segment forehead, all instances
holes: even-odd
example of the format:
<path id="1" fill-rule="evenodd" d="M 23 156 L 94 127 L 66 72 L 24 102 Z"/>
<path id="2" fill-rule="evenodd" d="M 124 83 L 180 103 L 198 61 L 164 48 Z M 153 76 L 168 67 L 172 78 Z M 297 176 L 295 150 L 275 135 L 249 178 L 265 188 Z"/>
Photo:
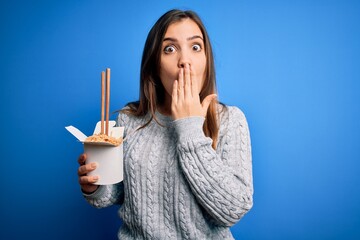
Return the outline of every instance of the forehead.
<path id="1" fill-rule="evenodd" d="M 184 38 L 186 38 L 191 37 L 196 35 L 201 37 L 203 38 L 202 32 L 201 31 L 199 27 L 192 19 L 188 18 L 170 24 L 165 34 L 165 37 Z"/>

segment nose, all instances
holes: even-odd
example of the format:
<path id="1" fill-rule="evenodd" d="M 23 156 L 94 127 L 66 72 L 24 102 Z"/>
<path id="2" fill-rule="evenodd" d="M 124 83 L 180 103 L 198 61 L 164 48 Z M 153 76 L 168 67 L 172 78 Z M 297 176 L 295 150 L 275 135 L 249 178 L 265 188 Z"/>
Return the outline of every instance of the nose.
<path id="1" fill-rule="evenodd" d="M 184 68 L 186 64 L 190 64 L 191 66 L 191 59 L 190 54 L 186 51 L 182 51 L 179 56 L 178 65 L 179 68 Z"/>

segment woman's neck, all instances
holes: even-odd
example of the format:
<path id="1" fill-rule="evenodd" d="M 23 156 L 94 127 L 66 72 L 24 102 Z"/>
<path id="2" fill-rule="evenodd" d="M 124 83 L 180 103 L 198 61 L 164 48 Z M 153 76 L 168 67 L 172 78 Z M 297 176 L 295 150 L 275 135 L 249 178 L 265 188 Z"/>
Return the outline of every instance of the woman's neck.
<path id="1" fill-rule="evenodd" d="M 158 112 L 162 114 L 163 115 L 167 116 L 171 116 L 171 97 L 169 98 L 170 97 L 165 97 L 165 101 L 161 104 L 160 104 L 157 106 Z"/>
<path id="2" fill-rule="evenodd" d="M 158 112 L 162 114 L 163 115 L 167 116 L 171 116 L 171 108 L 169 107 L 163 106 L 165 105 L 161 105 L 157 107 Z"/>

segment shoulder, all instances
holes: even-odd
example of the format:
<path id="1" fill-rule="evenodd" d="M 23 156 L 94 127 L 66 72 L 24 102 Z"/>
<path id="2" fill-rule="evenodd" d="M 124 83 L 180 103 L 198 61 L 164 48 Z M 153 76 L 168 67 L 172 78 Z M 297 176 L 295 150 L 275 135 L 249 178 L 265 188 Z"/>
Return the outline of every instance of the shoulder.
<path id="1" fill-rule="evenodd" d="M 137 128 L 146 124 L 149 120 L 150 119 L 148 114 L 144 116 L 136 116 L 136 114 L 127 106 L 125 106 L 125 107 L 118 111 L 117 120 L 117 125 L 125 127 L 125 131 L 128 129 Z"/>
<path id="2" fill-rule="evenodd" d="M 249 128 L 248 123 L 246 117 L 244 113 L 240 108 L 236 106 L 232 106 L 220 105 L 220 109 L 218 106 L 219 116 L 219 136 L 220 138 L 226 135 L 227 136 L 235 136 L 237 135 L 242 136 L 249 135 Z"/>
<path id="3" fill-rule="evenodd" d="M 117 111 L 117 122 L 119 125 L 123 125 L 125 123 L 129 120 L 129 116 L 126 112 L 126 111 L 128 108 L 129 107 L 126 107 L 122 108 L 123 109 Z"/>
<path id="4" fill-rule="evenodd" d="M 244 113 L 239 107 L 235 106 L 229 106 L 221 104 L 219 104 L 218 107 L 218 111 L 220 122 L 221 125 L 227 123 L 231 124 L 243 122 L 246 122 L 246 118 Z"/>
<path id="5" fill-rule="evenodd" d="M 117 123 L 120 125 L 126 125 L 134 121 L 139 121 L 141 118 L 142 117 L 138 117 L 130 113 L 130 107 L 126 106 L 121 109 L 122 110 L 117 111 L 118 115 L 117 116 Z"/>
<path id="6" fill-rule="evenodd" d="M 250 133 L 248 123 L 244 113 L 239 107 L 233 106 L 223 106 L 219 114 L 219 122 L 220 122 L 218 147 L 219 151 L 231 146 L 241 146 L 245 149 L 247 145 L 250 145 Z"/>

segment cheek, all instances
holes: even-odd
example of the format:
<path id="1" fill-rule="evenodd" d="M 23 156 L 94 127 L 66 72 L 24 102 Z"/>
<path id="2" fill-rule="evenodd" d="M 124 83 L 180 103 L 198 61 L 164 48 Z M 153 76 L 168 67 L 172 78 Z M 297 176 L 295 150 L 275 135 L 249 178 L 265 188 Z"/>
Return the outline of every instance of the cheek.
<path id="1" fill-rule="evenodd" d="M 169 77 L 168 73 L 167 73 L 164 71 L 160 71 L 160 79 L 163 86 L 166 92 L 171 95 L 172 92 L 172 88 L 174 80 L 173 80 Z"/>
<path id="2" fill-rule="evenodd" d="M 172 87 L 173 81 L 170 81 L 169 78 L 164 77 L 163 74 L 160 74 L 160 79 L 163 86 L 166 92 L 169 93 L 169 92 Z"/>
<path id="3" fill-rule="evenodd" d="M 160 78 L 163 85 L 167 93 L 170 95 L 172 94 L 172 89 L 174 81 L 174 80 L 178 78 L 178 70 L 176 65 L 172 64 L 171 65 L 171 60 L 167 59 L 163 61 L 161 61 L 160 66 Z"/>
<path id="4" fill-rule="evenodd" d="M 162 80 L 162 83 L 164 87 L 166 92 L 170 95 L 172 95 L 173 82 L 174 82 L 173 80 L 169 80 L 165 81 Z"/>
<path id="5" fill-rule="evenodd" d="M 171 79 L 174 79 L 172 78 L 176 77 L 176 68 L 173 67 L 171 63 L 170 65 L 170 61 L 166 60 L 162 60 L 160 64 L 160 78 L 164 81 Z"/>
<path id="6" fill-rule="evenodd" d="M 196 71 L 197 80 L 198 84 L 198 88 L 199 90 L 203 88 L 202 87 L 205 81 L 205 77 L 206 73 L 205 71 L 206 69 L 206 65 L 201 62 L 201 64 L 198 64 Z"/>

